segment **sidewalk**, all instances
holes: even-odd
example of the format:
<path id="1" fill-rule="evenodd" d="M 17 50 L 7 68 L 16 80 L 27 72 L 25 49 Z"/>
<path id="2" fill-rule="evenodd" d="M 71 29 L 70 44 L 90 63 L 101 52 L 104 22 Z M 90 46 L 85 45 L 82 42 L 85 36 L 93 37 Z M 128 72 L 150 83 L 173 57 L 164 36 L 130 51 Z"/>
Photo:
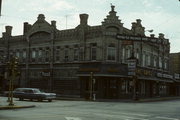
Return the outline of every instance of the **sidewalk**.
<path id="1" fill-rule="evenodd" d="M 180 96 L 178 97 L 161 97 L 147 98 L 141 98 L 137 100 L 129 99 L 98 99 L 94 100 L 95 103 L 96 102 L 125 102 L 138 103 L 147 102 L 151 102 L 164 101 L 175 100 L 179 99 L 180 101 Z M 76 97 L 72 97 L 68 96 L 70 97 L 62 96 L 60 96 L 55 99 L 57 100 L 62 100 L 77 101 L 93 101 L 93 100 L 87 100 L 84 98 Z"/>
<path id="2" fill-rule="evenodd" d="M 5 110 L 12 109 L 16 109 L 27 108 L 31 108 L 36 106 L 34 105 L 26 105 L 21 102 L 17 101 L 14 97 L 14 102 L 13 100 L 14 105 L 10 106 L 9 107 L 9 102 L 7 102 L 7 97 L 0 97 L 0 110 Z"/>
<path id="3" fill-rule="evenodd" d="M 163 101 L 176 100 L 178 100 L 179 99 L 180 101 L 180 96 L 178 97 L 161 97 L 149 98 L 139 99 L 138 102 L 150 102 Z"/>

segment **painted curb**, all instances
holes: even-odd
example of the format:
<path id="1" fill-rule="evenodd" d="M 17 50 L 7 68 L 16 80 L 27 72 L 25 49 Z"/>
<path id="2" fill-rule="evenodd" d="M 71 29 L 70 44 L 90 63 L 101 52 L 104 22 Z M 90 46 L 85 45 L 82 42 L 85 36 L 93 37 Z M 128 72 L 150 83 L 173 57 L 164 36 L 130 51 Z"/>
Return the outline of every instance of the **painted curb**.
<path id="1" fill-rule="evenodd" d="M 0 110 L 15 109 L 19 109 L 26 108 L 31 108 L 35 107 L 35 105 L 31 105 L 29 106 L 0 106 Z"/>

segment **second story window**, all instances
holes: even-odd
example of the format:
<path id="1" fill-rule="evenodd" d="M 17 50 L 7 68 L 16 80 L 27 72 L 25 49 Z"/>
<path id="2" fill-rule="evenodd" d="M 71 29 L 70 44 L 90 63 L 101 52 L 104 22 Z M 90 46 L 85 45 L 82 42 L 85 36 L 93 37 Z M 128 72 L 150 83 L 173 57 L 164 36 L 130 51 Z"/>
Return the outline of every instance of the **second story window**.
<path id="1" fill-rule="evenodd" d="M 122 61 L 124 64 L 125 60 L 125 48 L 123 46 L 122 51 Z"/>
<path id="2" fill-rule="evenodd" d="M 75 48 L 74 51 L 74 61 L 78 61 L 79 59 L 79 52 L 78 48 Z"/>
<path id="3" fill-rule="evenodd" d="M 18 50 L 16 53 L 16 57 L 20 58 L 18 57 L 20 57 L 20 52 Z"/>
<path id="4" fill-rule="evenodd" d="M 56 61 L 58 62 L 60 59 L 60 53 L 59 49 L 56 49 Z"/>
<path id="5" fill-rule="evenodd" d="M 165 60 L 164 64 L 164 68 L 166 71 L 167 67 L 167 60 Z"/>
<path id="6" fill-rule="evenodd" d="M 150 55 L 147 55 L 147 66 L 150 66 L 151 64 L 151 59 Z"/>
<path id="7" fill-rule="evenodd" d="M 32 52 L 32 58 L 35 58 L 36 56 L 36 51 L 34 49 Z"/>
<path id="8" fill-rule="evenodd" d="M 45 54 L 45 62 L 49 62 L 49 59 L 50 53 L 49 49 L 46 49 Z"/>
<path id="9" fill-rule="evenodd" d="M 97 51 L 96 46 L 93 46 L 91 49 L 91 60 L 96 60 L 96 56 L 97 57 L 96 55 L 97 53 L 96 49 Z"/>
<path id="10" fill-rule="evenodd" d="M 153 66 L 156 67 L 157 67 L 157 58 L 155 56 L 154 59 Z"/>
<path id="11" fill-rule="evenodd" d="M 39 50 L 38 53 L 39 58 L 43 57 L 42 56 L 42 50 Z"/>
<path id="12" fill-rule="evenodd" d="M 162 57 L 159 57 L 159 68 L 162 68 Z"/>
<path id="13" fill-rule="evenodd" d="M 107 59 L 111 61 L 115 61 L 116 59 L 116 49 L 114 44 L 110 45 L 108 47 L 107 55 Z"/>
<path id="14" fill-rule="evenodd" d="M 24 50 L 22 54 L 22 57 L 25 58 L 26 58 L 26 51 Z"/>
<path id="15" fill-rule="evenodd" d="M 64 60 L 65 62 L 69 60 L 69 53 L 68 49 L 65 49 L 64 54 Z"/>
<path id="16" fill-rule="evenodd" d="M 142 66 L 145 67 L 146 63 L 146 58 L 145 60 L 146 56 L 143 52 L 142 59 Z"/>

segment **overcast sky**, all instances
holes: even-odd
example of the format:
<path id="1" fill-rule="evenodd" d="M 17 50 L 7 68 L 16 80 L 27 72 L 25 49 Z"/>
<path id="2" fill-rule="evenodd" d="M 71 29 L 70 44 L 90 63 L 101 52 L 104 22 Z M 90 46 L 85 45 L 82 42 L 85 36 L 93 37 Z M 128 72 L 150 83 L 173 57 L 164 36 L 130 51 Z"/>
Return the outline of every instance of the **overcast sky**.
<path id="1" fill-rule="evenodd" d="M 124 27 L 131 28 L 131 23 L 136 21 L 136 19 L 142 19 L 142 24 L 145 28 L 147 30 L 153 29 L 156 36 L 157 37 L 159 33 L 164 33 L 166 38 L 170 39 L 171 47 L 171 52 L 180 52 L 180 4 L 179 0 L 2 0 L 2 15 L 0 19 L 0 32 L 3 32 L 6 25 L 10 25 L 13 26 L 13 35 L 21 35 L 23 30 L 23 23 L 26 22 L 33 24 L 37 19 L 38 14 L 44 14 L 49 24 L 51 20 L 57 20 L 57 28 L 61 30 L 67 28 L 67 29 L 76 27 L 79 23 L 79 14 L 85 13 L 89 14 L 88 24 L 91 26 L 96 25 L 101 25 L 101 23 L 108 14 L 110 10 L 110 2 L 115 6 L 115 10 L 117 14 L 124 24 Z M 147 31 L 145 35 L 150 35 Z"/>

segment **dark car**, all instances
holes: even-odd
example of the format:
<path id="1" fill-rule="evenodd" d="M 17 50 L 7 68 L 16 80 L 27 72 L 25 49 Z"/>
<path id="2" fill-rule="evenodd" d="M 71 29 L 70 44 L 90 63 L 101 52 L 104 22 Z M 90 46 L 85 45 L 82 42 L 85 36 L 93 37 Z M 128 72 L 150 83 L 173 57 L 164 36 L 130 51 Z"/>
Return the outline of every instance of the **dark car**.
<path id="1" fill-rule="evenodd" d="M 56 94 L 54 93 L 46 93 L 41 91 L 37 88 L 17 88 L 13 91 L 13 95 L 15 98 L 19 98 L 19 100 L 29 99 L 32 100 L 39 100 L 37 101 L 48 100 L 50 102 L 54 99 L 56 98 Z"/>

